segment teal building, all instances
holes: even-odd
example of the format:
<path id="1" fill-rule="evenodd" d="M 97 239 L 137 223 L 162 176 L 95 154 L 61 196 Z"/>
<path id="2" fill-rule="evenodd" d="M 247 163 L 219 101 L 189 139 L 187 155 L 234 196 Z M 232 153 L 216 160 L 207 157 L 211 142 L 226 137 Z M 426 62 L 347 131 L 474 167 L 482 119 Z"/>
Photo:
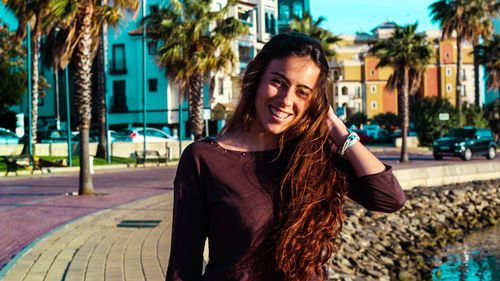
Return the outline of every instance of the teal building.
<path id="1" fill-rule="evenodd" d="M 106 96 L 109 128 L 116 130 L 143 125 L 144 96 L 145 97 L 146 119 L 147 126 L 159 128 L 168 128 L 171 133 L 184 139 L 191 139 L 188 118 L 188 104 L 186 100 L 180 104 L 179 87 L 167 77 L 165 71 L 160 68 L 155 61 L 155 53 L 158 46 L 153 42 L 147 41 L 143 50 L 142 30 L 138 28 L 142 15 L 142 9 L 137 15 L 126 14 L 117 28 L 107 28 L 104 35 L 106 86 Z M 276 0 L 248 0 L 230 8 L 227 16 L 236 17 L 249 26 L 250 33 L 233 41 L 232 46 L 238 61 L 230 70 L 211 74 L 215 79 L 214 93 L 209 99 L 208 94 L 209 86 L 207 82 L 204 86 L 205 102 L 205 109 L 223 108 L 227 110 L 233 110 L 239 96 L 239 77 L 249 62 L 262 47 L 278 30 L 277 18 L 278 13 Z M 39 101 L 39 113 L 38 124 L 39 130 L 59 127 L 64 129 L 67 123 L 64 73 L 59 72 L 58 79 L 59 96 L 55 92 L 56 78 L 50 68 L 40 67 L 40 74 L 44 76 L 51 87 Z M 0 18 L 9 24 L 11 30 L 17 29 L 17 18 L 2 4 L 0 4 Z M 160 0 L 148 0 L 146 6 L 146 15 L 162 8 L 169 2 Z M 69 120 L 75 120 L 76 114 L 73 101 L 72 73 L 69 65 L 70 116 Z M 10 110 L 27 114 L 27 98 L 20 105 L 12 107 Z M 220 122 L 209 120 L 210 134 L 215 134 L 220 127 Z M 219 9 L 227 4 L 226 0 L 214 0 L 212 9 Z M 145 54 L 145 74 L 143 70 L 143 54 Z M 73 130 L 77 129 L 72 121 Z"/>

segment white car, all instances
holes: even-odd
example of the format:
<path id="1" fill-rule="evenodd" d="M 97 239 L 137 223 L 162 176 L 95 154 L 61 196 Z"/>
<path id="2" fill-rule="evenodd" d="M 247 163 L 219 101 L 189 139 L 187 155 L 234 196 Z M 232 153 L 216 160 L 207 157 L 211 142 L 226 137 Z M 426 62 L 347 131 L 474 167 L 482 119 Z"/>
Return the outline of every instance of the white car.
<path id="1" fill-rule="evenodd" d="M 158 129 L 154 128 L 146 127 L 146 142 L 170 142 L 177 141 L 177 139 Z M 134 142 L 144 142 L 144 128 L 140 127 L 136 128 L 126 129 L 120 132 L 122 136 L 119 140 L 123 141 Z"/>
<path id="2" fill-rule="evenodd" d="M 0 144 L 18 144 L 19 142 L 19 138 L 16 134 L 9 130 L 4 128 L 0 128 Z"/>

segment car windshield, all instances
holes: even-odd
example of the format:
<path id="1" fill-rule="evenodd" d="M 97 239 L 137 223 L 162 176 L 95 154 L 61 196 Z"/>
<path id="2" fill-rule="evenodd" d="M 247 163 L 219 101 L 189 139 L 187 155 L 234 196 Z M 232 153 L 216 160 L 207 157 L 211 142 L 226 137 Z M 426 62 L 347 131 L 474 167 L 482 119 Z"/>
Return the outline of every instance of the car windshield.
<path id="1" fill-rule="evenodd" d="M 474 136 L 474 130 L 470 129 L 454 129 L 448 133 L 447 136 L 450 137 L 454 137 L 469 138 L 473 138 Z"/>

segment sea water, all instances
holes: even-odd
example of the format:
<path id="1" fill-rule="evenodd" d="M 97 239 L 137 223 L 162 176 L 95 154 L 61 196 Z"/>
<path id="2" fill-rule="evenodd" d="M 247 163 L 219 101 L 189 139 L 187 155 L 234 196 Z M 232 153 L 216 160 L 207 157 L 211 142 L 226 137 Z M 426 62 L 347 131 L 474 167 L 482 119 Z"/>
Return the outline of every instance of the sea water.
<path id="1" fill-rule="evenodd" d="M 439 255 L 434 258 L 437 260 L 438 267 L 433 270 L 433 280 L 474 281 L 500 281 L 500 223 L 494 227 L 472 233 L 465 238 L 462 243 L 457 243 Z"/>

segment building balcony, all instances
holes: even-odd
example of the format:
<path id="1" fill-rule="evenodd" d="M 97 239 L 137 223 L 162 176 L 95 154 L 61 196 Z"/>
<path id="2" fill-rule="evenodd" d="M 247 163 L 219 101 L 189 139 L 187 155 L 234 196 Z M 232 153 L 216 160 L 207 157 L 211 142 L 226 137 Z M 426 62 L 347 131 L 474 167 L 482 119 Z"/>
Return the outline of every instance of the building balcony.
<path id="1" fill-rule="evenodd" d="M 126 60 L 118 61 L 114 60 L 110 60 L 108 65 L 110 66 L 109 70 L 109 74 L 117 75 L 121 75 L 129 73 L 128 72 L 126 68 L 125 61 Z"/>

